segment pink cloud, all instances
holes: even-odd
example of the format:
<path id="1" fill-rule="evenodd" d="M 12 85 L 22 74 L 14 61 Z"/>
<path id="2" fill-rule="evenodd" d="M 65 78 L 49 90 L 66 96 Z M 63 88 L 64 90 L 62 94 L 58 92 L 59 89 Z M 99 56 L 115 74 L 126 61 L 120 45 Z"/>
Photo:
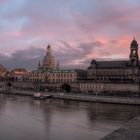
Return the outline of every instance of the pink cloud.
<path id="1" fill-rule="evenodd" d="M 18 10 L 19 13 L 9 13 L 1 16 L 4 21 L 4 27 L 1 27 L 0 42 L 1 51 L 10 53 L 14 51 L 22 50 L 27 49 L 31 46 L 35 46 L 39 48 L 45 48 L 48 43 L 52 44 L 55 55 L 63 62 L 63 61 L 71 66 L 73 62 L 77 67 L 77 64 L 82 64 L 93 58 L 114 58 L 118 59 L 120 57 L 128 59 L 131 40 L 135 36 L 139 43 L 140 40 L 140 35 L 139 31 L 140 25 L 140 20 L 139 5 L 128 5 L 123 1 L 121 2 L 109 0 L 108 2 L 104 1 L 103 0 L 101 5 L 99 1 L 93 1 L 87 0 L 87 5 L 76 7 L 68 1 L 61 0 L 62 4 L 61 4 L 56 1 L 55 4 L 51 5 L 53 8 L 46 4 L 47 2 L 44 0 L 45 4 L 40 2 L 31 0 L 21 8 L 23 10 Z M 26 18 L 26 22 L 21 20 Z M 20 21 L 17 25 L 17 19 Z M 0 1 L 1 2 L 5 2 L 4 0 Z M 80 0 L 78 4 L 81 4 Z"/>
<path id="2" fill-rule="evenodd" d="M 14 31 L 12 32 L 8 32 L 8 35 L 17 37 L 21 37 L 22 36 L 22 32 L 18 31 Z"/>

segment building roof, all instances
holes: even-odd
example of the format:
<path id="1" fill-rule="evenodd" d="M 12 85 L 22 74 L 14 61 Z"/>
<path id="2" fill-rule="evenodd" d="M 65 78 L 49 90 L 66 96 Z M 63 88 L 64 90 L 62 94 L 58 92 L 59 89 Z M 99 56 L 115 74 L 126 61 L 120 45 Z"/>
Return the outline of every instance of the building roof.
<path id="1" fill-rule="evenodd" d="M 121 68 L 125 67 L 129 65 L 129 61 L 127 60 L 114 60 L 110 61 L 112 60 L 104 61 L 97 61 L 99 60 L 95 61 L 94 58 L 91 62 L 91 66 L 87 68 L 90 68 L 88 69 L 93 68 L 92 65 L 93 64 L 95 64 L 97 68 Z"/>
<path id="2" fill-rule="evenodd" d="M 63 73 L 76 72 L 84 72 L 87 70 L 79 69 L 45 69 L 47 70 L 41 69 L 37 69 L 39 70 L 33 70 L 32 73 L 47 73 L 45 72 L 50 73 Z"/>
<path id="3" fill-rule="evenodd" d="M 128 66 L 129 61 L 125 60 L 119 60 L 117 61 L 96 61 L 97 65 L 98 68 L 109 67 L 109 68 L 112 67 L 124 67 Z"/>
<path id="4" fill-rule="evenodd" d="M 92 65 L 93 64 L 97 64 L 95 59 L 92 59 L 91 64 Z"/>

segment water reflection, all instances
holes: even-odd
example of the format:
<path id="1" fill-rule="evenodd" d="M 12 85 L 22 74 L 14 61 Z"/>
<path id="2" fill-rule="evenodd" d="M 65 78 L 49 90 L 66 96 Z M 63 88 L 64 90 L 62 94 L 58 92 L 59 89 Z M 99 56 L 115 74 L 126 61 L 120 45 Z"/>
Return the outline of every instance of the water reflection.
<path id="1" fill-rule="evenodd" d="M 33 100 L 32 98 L 28 97 L 10 96 L 6 96 L 0 95 L 0 139 L 5 140 L 47 140 L 59 140 L 57 139 L 66 140 L 97 140 L 102 137 L 116 129 L 133 117 L 139 115 L 140 111 L 139 106 L 119 105 L 106 104 L 94 103 L 80 102 L 74 101 L 50 99 L 45 101 L 41 101 Z"/>

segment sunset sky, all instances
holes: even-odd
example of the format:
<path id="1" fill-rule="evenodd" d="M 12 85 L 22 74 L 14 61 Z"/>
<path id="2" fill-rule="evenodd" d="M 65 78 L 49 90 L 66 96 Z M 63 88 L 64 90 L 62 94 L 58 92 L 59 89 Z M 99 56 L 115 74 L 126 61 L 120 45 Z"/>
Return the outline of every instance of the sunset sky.
<path id="1" fill-rule="evenodd" d="M 9 68 L 20 67 L 24 67 L 28 69 L 35 69 L 39 60 L 41 60 L 45 54 L 46 45 L 51 44 L 53 52 L 53 54 L 59 62 L 61 67 L 70 68 L 86 68 L 89 64 L 92 58 L 98 59 L 128 59 L 129 55 L 129 49 L 131 41 L 135 37 L 140 45 L 140 0 L 0 0 L 0 63 L 4 65 Z"/>

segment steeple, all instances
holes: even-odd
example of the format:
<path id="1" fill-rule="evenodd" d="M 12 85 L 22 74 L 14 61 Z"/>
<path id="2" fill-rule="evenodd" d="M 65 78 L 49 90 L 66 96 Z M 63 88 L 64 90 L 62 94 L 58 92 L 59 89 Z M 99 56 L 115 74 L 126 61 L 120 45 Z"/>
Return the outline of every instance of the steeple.
<path id="1" fill-rule="evenodd" d="M 138 44 L 136 40 L 134 39 L 136 38 L 134 38 L 131 43 L 130 48 L 130 56 L 129 57 L 130 61 L 130 65 L 133 66 L 138 66 L 139 62 L 138 49 Z"/>
<path id="2" fill-rule="evenodd" d="M 134 48 L 138 48 L 138 44 L 136 40 L 135 41 L 135 36 L 133 40 L 131 43 L 131 47 Z"/>
<path id="3" fill-rule="evenodd" d="M 47 55 L 50 56 L 52 55 L 50 43 L 47 47 Z"/>

